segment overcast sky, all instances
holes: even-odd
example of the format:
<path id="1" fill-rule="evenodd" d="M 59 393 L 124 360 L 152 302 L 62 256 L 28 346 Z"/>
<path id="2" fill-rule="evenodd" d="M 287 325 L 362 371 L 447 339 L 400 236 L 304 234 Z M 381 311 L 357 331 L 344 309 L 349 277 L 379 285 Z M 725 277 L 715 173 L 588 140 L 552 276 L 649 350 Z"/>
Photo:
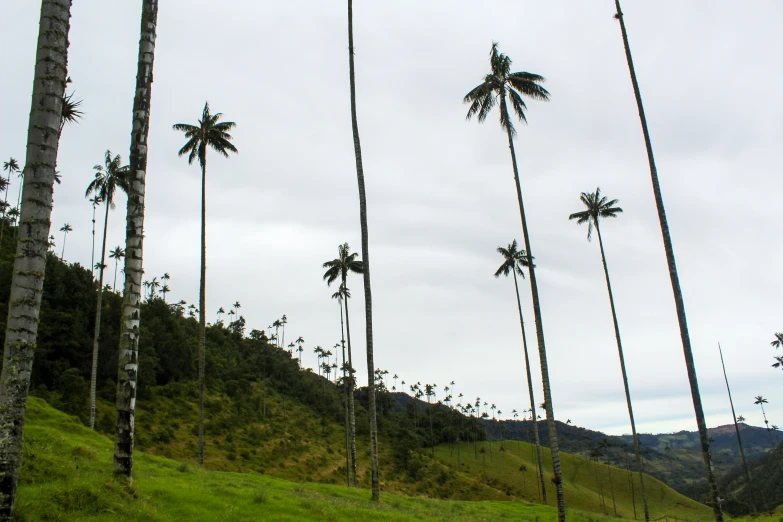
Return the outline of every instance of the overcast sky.
<path id="1" fill-rule="evenodd" d="M 598 244 L 566 216 L 582 209 L 579 194 L 599 187 L 626 211 L 603 230 L 639 431 L 696 430 L 672 294 L 639 123 L 612 0 L 561 2 L 498 1 L 489 6 L 466 0 L 356 1 L 354 8 L 359 123 L 367 188 L 373 293 L 376 366 L 411 383 L 456 384 L 455 393 L 497 404 L 505 414 L 528 407 L 520 333 L 512 281 L 492 277 L 502 260 L 494 249 L 522 237 L 507 141 L 494 112 L 484 125 L 466 121 L 462 96 L 483 80 L 493 39 L 514 60 L 512 68 L 545 75 L 551 102 L 529 102 L 528 126 L 518 125 L 517 152 L 539 286 L 556 418 L 616 434 L 630 432 Z M 198 301 L 200 177 L 198 169 L 176 155 L 184 137 L 170 128 L 175 122 L 196 123 L 205 101 L 238 125 L 233 134 L 239 154 L 227 160 L 211 154 L 208 166 L 208 320 L 238 300 L 250 328 L 263 329 L 284 313 L 289 317 L 286 340 L 305 337 L 305 365 L 315 366 L 314 346 L 332 347 L 340 338 L 339 309 L 322 279 L 322 262 L 334 258 L 342 241 L 361 251 L 358 202 L 349 110 L 346 1 L 161 0 L 158 23 L 147 183 L 145 269 L 148 278 L 170 272 L 171 300 Z M 705 412 L 710 426 L 732 422 L 716 344 L 722 342 L 738 412 L 755 425 L 763 424 L 752 397 L 767 396 L 771 423 L 783 423 L 783 374 L 771 368 L 773 332 L 783 330 L 780 154 L 783 5 L 771 0 L 748 5 L 727 1 L 632 1 L 623 6 L 645 104 L 676 254 Z M 58 155 L 63 184 L 56 186 L 52 229 L 60 249 L 62 223 L 71 223 L 64 258 L 90 265 L 92 209 L 83 194 L 107 148 L 127 159 L 139 37 L 140 0 L 77 0 L 73 5 L 68 68 L 77 97 L 84 99 L 85 120 L 65 130 Z M 0 157 L 24 159 L 40 2 L 4 2 L 0 8 L 0 91 L 6 101 L 0 133 Z M 354 363 L 365 383 L 363 298 L 360 277 L 351 276 Z M 521 289 L 530 340 L 537 403 L 543 402 L 529 288 L 525 280 Z M 109 223 L 108 246 L 124 245 L 124 195 Z"/>

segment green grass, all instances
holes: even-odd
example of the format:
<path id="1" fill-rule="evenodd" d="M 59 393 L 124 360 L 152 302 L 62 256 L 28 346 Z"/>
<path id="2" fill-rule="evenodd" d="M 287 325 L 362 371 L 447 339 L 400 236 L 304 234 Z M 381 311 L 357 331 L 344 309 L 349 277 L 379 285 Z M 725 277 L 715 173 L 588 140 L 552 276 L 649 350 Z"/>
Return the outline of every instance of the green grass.
<path id="1" fill-rule="evenodd" d="M 25 432 L 24 462 L 16 507 L 17 520 L 120 521 L 158 521 L 179 520 L 200 521 L 311 520 L 315 521 L 360 520 L 417 520 L 421 521 L 524 520 L 543 522 L 556 520 L 556 510 L 552 507 L 517 501 L 482 501 L 474 502 L 413 498 L 397 494 L 383 493 L 380 505 L 369 502 L 369 491 L 325 484 L 297 483 L 256 473 L 242 473 L 199 470 L 193 466 L 164 458 L 136 452 L 133 486 L 128 488 L 121 480 L 115 480 L 111 473 L 113 445 L 109 439 L 86 428 L 74 418 L 55 410 L 40 399 L 30 397 Z M 608 522 L 609 517 L 569 510 L 569 519 L 578 522 Z"/>
<path id="2" fill-rule="evenodd" d="M 537 501 L 539 497 L 533 446 L 527 443 L 516 441 L 506 441 L 502 452 L 500 442 L 478 444 L 476 448 L 471 444 L 465 443 L 459 447 L 441 446 L 436 449 L 436 458 L 456 471 L 459 451 L 459 473 L 486 477 L 484 481 L 516 498 Z M 613 515 L 615 503 L 618 516 L 634 519 L 634 495 L 637 518 L 644 520 L 638 473 L 633 474 L 634 487 L 632 492 L 629 472 L 600 463 L 597 470 L 593 462 L 580 457 L 561 452 L 561 464 L 564 482 L 565 502 L 568 507 Z M 710 520 L 713 516 L 711 509 L 676 492 L 655 478 L 645 475 L 645 483 L 651 519 L 667 518 L 682 520 Z M 555 485 L 551 482 L 552 472 L 549 448 L 544 448 L 544 466 L 549 504 L 553 504 L 555 500 Z M 614 504 L 612 500 L 612 487 L 614 491 Z M 600 497 L 603 490 L 603 503 Z"/>

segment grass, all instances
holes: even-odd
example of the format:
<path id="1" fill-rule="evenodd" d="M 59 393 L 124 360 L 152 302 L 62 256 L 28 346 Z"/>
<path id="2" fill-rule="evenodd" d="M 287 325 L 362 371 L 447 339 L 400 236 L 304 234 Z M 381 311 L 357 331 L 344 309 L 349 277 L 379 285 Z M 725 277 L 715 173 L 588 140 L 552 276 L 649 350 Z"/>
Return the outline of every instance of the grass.
<path id="1" fill-rule="evenodd" d="M 202 470 L 194 466 L 140 452 L 136 453 L 133 485 L 129 487 L 111 475 L 113 444 L 109 439 L 82 426 L 78 420 L 52 408 L 40 399 L 29 398 L 26 424 L 23 468 L 16 507 L 16 519 L 22 521 L 100 521 L 161 521 L 178 520 L 201 521 L 311 520 L 317 521 L 362 520 L 476 521 L 487 520 L 525 520 L 543 522 L 556 520 L 556 508 L 519 501 L 457 501 L 407 497 L 399 494 L 383 493 L 381 503 L 370 503 L 368 491 L 326 484 L 292 482 L 256 473 L 243 473 Z M 569 509 L 569 520 L 577 522 L 608 522 L 609 517 Z"/>
<path id="2" fill-rule="evenodd" d="M 473 444 L 464 443 L 459 447 L 441 446 L 436 449 L 436 458 L 457 471 L 459 458 L 459 473 L 466 473 L 485 477 L 484 481 L 516 498 L 537 501 L 539 497 L 537 484 L 534 448 L 531 444 L 517 441 L 504 441 L 502 451 L 500 442 L 480 443 L 474 448 Z M 625 470 L 601 463 L 597 468 L 593 462 L 580 457 L 561 452 L 561 466 L 564 480 L 565 502 L 568 507 L 614 515 L 615 505 L 618 516 L 630 519 L 634 519 L 634 499 L 636 506 L 636 515 L 639 519 L 644 520 L 638 473 L 630 474 Z M 667 518 L 690 521 L 711 519 L 713 515 L 711 509 L 676 492 L 655 478 L 645 475 L 645 483 L 651 519 Z M 544 466 L 549 504 L 554 504 L 556 498 L 549 450 L 544 447 Z M 632 475 L 634 485 L 632 491 L 631 482 Z M 614 503 L 611 497 L 614 489 Z"/>

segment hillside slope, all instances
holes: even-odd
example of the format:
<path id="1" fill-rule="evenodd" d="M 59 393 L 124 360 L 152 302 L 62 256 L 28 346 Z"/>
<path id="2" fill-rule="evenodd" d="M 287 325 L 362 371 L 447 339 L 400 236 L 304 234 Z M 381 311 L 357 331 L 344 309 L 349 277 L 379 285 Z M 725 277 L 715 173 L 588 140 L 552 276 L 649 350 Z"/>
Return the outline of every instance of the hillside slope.
<path id="1" fill-rule="evenodd" d="M 110 440 L 84 427 L 75 419 L 55 410 L 40 399 L 31 398 L 28 404 L 22 477 L 18 493 L 16 519 L 20 521 L 58 520 L 77 521 L 246 521 L 271 520 L 277 521 L 406 520 L 433 521 L 534 520 L 545 522 L 557 520 L 557 512 L 553 507 L 517 502 L 462 502 L 413 498 L 385 493 L 380 504 L 370 503 L 368 491 L 320 484 L 294 483 L 255 473 L 237 473 L 205 471 L 174 461 L 137 452 L 133 486 L 127 488 L 111 476 L 112 444 Z M 577 522 L 608 522 L 610 518 L 569 510 L 569 520 Z"/>

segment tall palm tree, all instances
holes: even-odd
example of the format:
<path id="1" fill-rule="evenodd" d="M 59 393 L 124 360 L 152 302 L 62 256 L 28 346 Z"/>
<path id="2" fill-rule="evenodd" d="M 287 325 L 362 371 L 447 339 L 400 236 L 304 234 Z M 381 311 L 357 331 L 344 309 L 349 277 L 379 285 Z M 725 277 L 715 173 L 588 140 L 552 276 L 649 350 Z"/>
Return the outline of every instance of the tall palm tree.
<path id="1" fill-rule="evenodd" d="M 327 269 L 323 277 L 328 286 L 339 278 L 341 282 L 339 292 L 343 298 L 339 300 L 345 308 L 345 326 L 348 351 L 348 367 L 349 375 L 348 380 L 349 412 L 351 428 L 351 446 L 354 486 L 359 487 L 356 475 L 355 417 L 355 405 L 354 392 L 356 383 L 352 361 L 352 348 L 350 332 L 350 324 L 348 306 L 348 301 L 351 293 L 347 287 L 347 277 L 350 272 L 362 274 L 364 270 L 364 264 L 358 257 L 358 253 L 351 253 L 349 245 L 345 243 L 338 246 L 338 257 L 323 264 L 323 268 Z"/>
<path id="2" fill-rule="evenodd" d="M 711 491 L 711 501 L 716 522 L 723 522 L 723 516 L 720 504 L 716 478 L 714 474 L 705 417 L 702 405 L 685 312 L 684 302 L 679 280 L 668 223 L 666 215 L 643 104 L 633 62 L 623 15 L 619 0 L 615 0 L 616 8 L 615 18 L 619 21 L 626 57 L 645 143 L 654 194 L 674 298 L 688 377 L 692 396 L 707 480 Z"/>
<path id="3" fill-rule="evenodd" d="M 739 419 L 735 412 L 734 406 L 726 371 L 724 360 L 720 343 L 718 343 L 719 351 L 723 372 L 731 407 L 733 419 L 742 461 L 744 472 L 746 478 L 748 490 L 750 494 L 752 508 L 754 513 L 756 512 L 756 505 L 751 481 L 749 471 L 747 467 L 739 426 Z"/>
<path id="4" fill-rule="evenodd" d="M 203 466 L 204 453 L 203 420 L 204 390 L 206 310 L 206 175 L 207 149 L 211 148 L 228 159 L 229 152 L 238 153 L 236 147 L 231 143 L 232 137 L 229 133 L 235 126 L 235 122 L 219 122 L 222 117 L 221 113 L 211 114 L 208 103 L 205 103 L 201 118 L 196 125 L 178 123 L 174 125 L 173 129 L 184 133 L 188 141 L 178 152 L 179 156 L 188 155 L 188 163 L 192 164 L 197 159 L 201 169 L 202 178 L 201 205 L 201 265 L 199 313 L 199 387 L 200 391 L 199 408 L 199 465 Z"/>
<path id="5" fill-rule="evenodd" d="M 27 224 L 20 233 L 12 274 L 0 386 L 0 503 L 0 520 L 11 520 L 21 465 L 25 412 L 37 335 L 44 278 L 59 137 L 58 130 L 67 73 L 68 41 L 71 0 L 42 0 L 31 107 L 27 138 L 26 175 L 21 216 Z"/>
<path id="6" fill-rule="evenodd" d="M 299 337 L 295 342 L 297 350 L 299 361 L 299 366 L 301 370 L 301 359 L 303 350 L 302 345 L 305 342 L 302 336 L 299 336 Z"/>
<path id="7" fill-rule="evenodd" d="M 530 405 L 533 413 L 533 433 L 537 456 L 539 475 L 538 479 L 543 492 L 543 502 L 547 503 L 542 453 L 535 411 L 536 407 L 526 338 L 526 334 L 519 292 L 517 276 L 525 277 L 522 268 L 529 266 L 529 258 L 524 250 L 519 250 L 515 238 L 507 248 L 498 247 L 497 252 L 502 256 L 504 261 L 494 274 L 497 279 L 502 275 L 507 277 L 510 273 L 513 276 L 523 343 L 523 347 Z"/>
<path id="8" fill-rule="evenodd" d="M 66 223 L 58 230 L 64 233 L 64 237 L 61 255 L 61 260 L 64 260 L 64 251 L 67 235 L 67 233 L 73 231 L 72 227 L 67 223 Z"/>
<path id="9" fill-rule="evenodd" d="M 116 406 L 117 414 L 114 461 L 114 474 L 132 478 L 134 433 L 138 367 L 138 334 L 140 326 L 141 284 L 143 273 L 143 252 L 144 218 L 149 125 L 151 105 L 152 77 L 157 24 L 158 0 L 141 0 L 140 38 L 135 92 L 132 115 L 132 126 L 129 165 L 129 187 L 126 220 L 126 238 L 124 272 L 125 276 L 123 296 L 121 331 L 118 358 L 118 377 Z"/>
<path id="10" fill-rule="evenodd" d="M 110 259 L 115 259 L 115 263 L 114 282 L 113 287 L 116 292 L 116 286 L 117 272 L 119 260 L 125 258 L 125 252 L 123 248 L 118 245 L 114 250 L 110 251 L 109 256 Z"/>
<path id="11" fill-rule="evenodd" d="M 241 305 L 239 301 L 236 301 L 232 306 L 232 307 L 235 311 L 236 316 L 239 317 L 239 310 L 241 307 Z"/>
<path id="12" fill-rule="evenodd" d="M 375 385 L 373 377 L 374 357 L 372 315 L 372 300 L 369 255 L 369 238 L 364 174 L 357 116 L 356 91 L 353 28 L 353 0 L 348 0 L 349 75 L 351 115 L 352 130 L 360 207 L 360 219 L 362 243 L 362 253 L 364 268 L 363 272 L 365 303 L 366 342 L 368 377 L 368 402 L 370 418 L 372 475 L 372 501 L 380 501 L 378 462 L 378 445 Z"/>
<path id="13" fill-rule="evenodd" d="M 581 193 L 580 199 L 586 209 L 569 215 L 569 220 L 576 220 L 577 224 L 588 224 L 587 239 L 591 241 L 593 227 L 597 233 L 609 300 L 621 369 L 636 458 L 640 473 L 641 493 L 643 502 L 645 521 L 649 522 L 649 512 L 643 475 L 643 463 L 635 423 L 630 392 L 621 339 L 615 306 L 600 228 L 600 223 L 603 218 L 615 218 L 624 211 L 617 206 L 618 200 L 608 200 L 607 196 L 602 196 L 599 187 L 592 193 Z"/>
<path id="14" fill-rule="evenodd" d="M 5 191 L 4 201 L 8 203 L 8 190 L 10 186 L 11 176 L 12 174 L 20 171 L 20 169 L 17 160 L 12 157 L 8 161 L 3 163 L 3 169 L 8 173 L 4 191 Z M 1 227 L 0 225 L 0 247 L 1 247 L 4 234 L 5 224 L 5 219 L 9 205 L 3 206 L 3 222 Z"/>
<path id="15" fill-rule="evenodd" d="M 170 289 L 167 284 L 170 279 L 170 274 L 168 273 L 164 273 L 161 277 L 162 282 L 163 286 L 162 285 L 161 291 L 163 295 L 163 299 L 165 303 L 166 300 L 166 293 L 170 291 Z"/>
<path id="16" fill-rule="evenodd" d="M 464 97 L 463 102 L 470 104 L 466 119 L 477 116 L 479 122 L 483 122 L 494 106 L 499 104 L 500 123 L 507 136 L 512 161 L 522 227 L 525 250 L 528 256 L 533 257 L 528 230 L 513 140 L 516 131 L 508 107 L 509 102 L 519 121 L 527 122 L 525 112 L 527 108 L 522 95 L 538 100 L 549 101 L 549 92 L 540 84 L 544 82 L 543 76 L 527 72 L 511 72 L 511 59 L 499 51 L 497 43 L 493 43 L 490 55 L 491 72 L 484 77 L 484 81 L 472 90 Z M 561 468 L 555 421 L 552 403 L 547 359 L 537 282 L 534 263 L 529 263 L 528 267 L 544 392 L 544 397 L 554 477 L 556 487 L 559 522 L 565 521 L 565 508 Z"/>
<path id="17" fill-rule="evenodd" d="M 93 196 L 106 205 L 105 212 L 99 275 L 93 345 L 91 381 L 90 388 L 90 428 L 94 430 L 95 414 L 95 399 L 97 378 L 98 353 L 102 305 L 103 285 L 109 210 L 114 207 L 114 197 L 118 189 L 128 193 L 128 166 L 122 166 L 121 158 L 119 154 L 113 157 L 108 149 L 105 154 L 104 165 L 94 165 L 95 176 L 87 188 L 85 197 Z"/>
<path id="18" fill-rule="evenodd" d="M 783 346 L 783 333 L 775 333 L 775 339 L 770 343 L 774 348 L 778 348 Z M 774 356 L 776 362 L 771 366 L 775 368 L 783 367 L 783 356 Z"/>
<path id="19" fill-rule="evenodd" d="M 358 485 L 356 473 L 356 459 L 355 426 L 354 407 L 352 389 L 352 384 L 353 380 L 347 375 L 353 375 L 353 371 L 348 359 L 346 357 L 346 338 L 344 325 L 343 306 L 343 300 L 350 298 L 350 290 L 343 284 L 341 284 L 338 291 L 333 294 L 332 298 L 337 300 L 340 308 L 341 339 L 340 344 L 342 352 L 342 358 L 343 380 L 345 395 L 345 415 L 346 445 L 346 454 L 347 482 L 355 487 Z M 348 468 L 350 466 L 351 470 L 351 474 L 353 481 L 350 480 Z"/>

